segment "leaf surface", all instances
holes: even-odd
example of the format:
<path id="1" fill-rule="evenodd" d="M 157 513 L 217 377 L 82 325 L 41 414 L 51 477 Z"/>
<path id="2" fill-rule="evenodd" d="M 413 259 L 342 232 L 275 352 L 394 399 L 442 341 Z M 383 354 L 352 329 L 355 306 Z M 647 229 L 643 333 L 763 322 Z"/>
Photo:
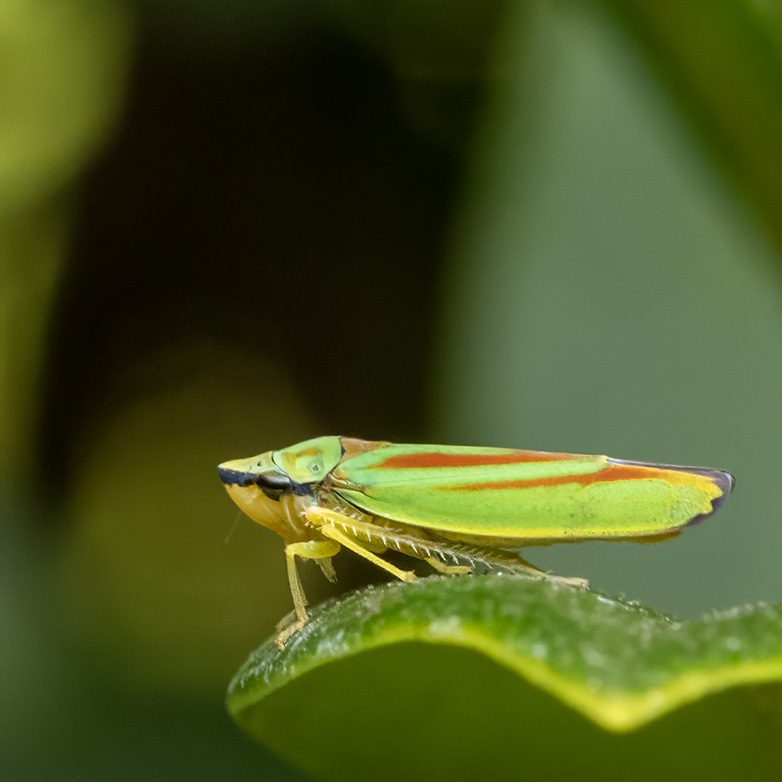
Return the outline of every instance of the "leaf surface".
<path id="1" fill-rule="evenodd" d="M 781 752 L 752 730 L 742 731 L 742 720 L 760 720 L 778 732 L 782 714 L 779 682 L 782 678 L 782 611 L 779 606 L 747 607 L 694 622 L 679 622 L 619 599 L 521 576 L 486 576 L 470 578 L 430 578 L 411 584 L 390 584 L 361 591 L 315 610 L 308 625 L 279 650 L 271 640 L 254 652 L 229 685 L 228 710 L 248 733 L 320 778 L 339 779 L 358 773 L 378 773 L 384 779 L 385 738 L 394 735 L 395 763 L 425 767 L 432 759 L 425 746 L 440 747 L 432 774 L 453 764 L 457 778 L 475 761 L 475 754 L 459 754 L 469 737 L 487 733 L 482 742 L 496 743 L 497 763 L 512 769 L 518 743 L 537 735 L 532 747 L 537 756 L 542 742 L 551 744 L 565 725 L 574 743 L 606 748 L 590 756 L 598 773 L 597 758 L 649 751 L 648 735 L 637 748 L 632 740 L 649 731 L 662 733 L 668 741 L 687 741 L 689 757 L 719 777 L 740 760 L 749 740 L 755 762 L 769 753 L 768 768 Z M 722 691 L 726 695 L 709 698 L 630 737 L 614 735 L 635 730 L 681 707 Z M 661 772 L 659 757 L 640 773 Z M 508 728 L 518 737 L 513 743 L 499 739 Z M 566 774 L 567 755 L 555 761 Z M 427 736 L 424 746 L 417 747 L 416 737 Z"/>

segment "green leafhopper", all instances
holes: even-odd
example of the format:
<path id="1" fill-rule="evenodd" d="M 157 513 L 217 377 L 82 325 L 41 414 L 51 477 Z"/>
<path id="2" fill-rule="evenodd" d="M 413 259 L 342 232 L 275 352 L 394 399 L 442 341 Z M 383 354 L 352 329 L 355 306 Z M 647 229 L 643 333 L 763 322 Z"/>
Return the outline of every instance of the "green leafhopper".
<path id="1" fill-rule="evenodd" d="M 518 556 L 523 546 L 586 540 L 627 540 L 646 542 L 676 536 L 686 526 L 713 514 L 734 486 L 733 476 L 720 470 L 624 461 L 606 457 L 498 448 L 396 444 L 328 435 L 247 459 L 224 462 L 217 469 L 232 499 L 250 518 L 279 534 L 284 540 L 289 581 L 296 617 L 279 631 L 279 645 L 307 621 L 306 601 L 296 566 L 296 557 L 315 559 L 328 579 L 336 580 L 331 558 L 344 546 L 404 581 L 414 581 L 415 573 L 401 569 L 379 556 L 391 549 L 427 562 L 440 573 L 464 574 L 486 569 L 502 572 L 526 572 L 574 585 L 586 585 L 584 580 L 546 576 Z"/>

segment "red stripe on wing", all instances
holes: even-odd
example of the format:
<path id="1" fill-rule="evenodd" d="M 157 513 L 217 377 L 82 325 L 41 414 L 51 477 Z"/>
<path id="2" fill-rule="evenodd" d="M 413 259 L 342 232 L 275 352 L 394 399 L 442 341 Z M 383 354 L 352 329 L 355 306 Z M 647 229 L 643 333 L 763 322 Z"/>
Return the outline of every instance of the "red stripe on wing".
<path id="1" fill-rule="evenodd" d="M 399 454 L 389 457 L 382 462 L 374 466 L 374 468 L 394 468 L 398 469 L 462 467 L 537 462 L 572 460 L 574 455 L 531 451 L 525 452 L 511 452 L 507 454 L 460 454 L 437 452 L 429 452 L 406 454 Z"/>
<path id="2" fill-rule="evenodd" d="M 455 486 L 444 487 L 440 490 L 459 491 L 477 491 L 499 489 L 528 488 L 551 486 L 573 483 L 586 485 L 598 482 L 610 482 L 630 480 L 639 480 L 662 479 L 671 483 L 692 484 L 695 477 L 691 474 L 658 468 L 622 465 L 612 465 L 605 469 L 592 473 L 577 475 L 551 477 L 527 480 L 488 482 Z"/>

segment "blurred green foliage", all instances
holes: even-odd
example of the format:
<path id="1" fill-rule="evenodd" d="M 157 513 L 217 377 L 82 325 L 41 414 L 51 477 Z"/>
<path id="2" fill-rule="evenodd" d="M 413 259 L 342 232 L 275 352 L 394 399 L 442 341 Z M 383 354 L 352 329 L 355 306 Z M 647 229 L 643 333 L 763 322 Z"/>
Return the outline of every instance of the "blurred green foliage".
<path id="1" fill-rule="evenodd" d="M 778 291 L 780 204 L 780 17 L 772 3 L 688 1 L 680 4 L 603 0 L 316 3 L 113 0 L 8 0 L 0 11 L 0 503 L 2 678 L 0 762 L 15 778 L 300 778 L 295 771 L 240 736 L 222 709 L 222 688 L 246 654 L 290 608 L 279 540 L 236 517 L 212 470 L 218 462 L 327 433 L 396 440 L 428 440 L 607 453 L 620 458 L 712 464 L 738 473 L 738 489 L 725 509 L 706 525 L 660 547 L 598 544 L 530 553 L 533 561 L 684 617 L 750 600 L 780 600 L 776 479 L 782 336 Z M 337 563 L 343 590 L 379 577 L 347 557 Z M 541 700 L 541 736 L 567 717 Z M 312 601 L 332 593 L 307 573 Z M 331 707 L 336 718 L 352 709 L 348 693 Z M 544 769 L 548 741 L 527 767 Z M 456 683 L 462 656 L 446 663 Z"/>
<path id="2" fill-rule="evenodd" d="M 657 548 L 590 544 L 529 553 L 531 561 L 559 572 L 578 573 L 609 594 L 624 593 L 682 618 L 748 601 L 779 598 L 780 578 L 775 557 L 760 554 L 782 548 L 775 483 L 780 415 L 776 401 L 782 394 L 782 323 L 777 290 L 778 253 L 755 217 L 726 186 L 648 71 L 628 38 L 583 4 L 539 5 L 506 39 L 503 59 L 511 88 L 496 97 L 479 143 L 485 172 L 467 189 L 473 206 L 455 231 L 454 251 L 458 272 L 452 276 L 441 377 L 441 439 L 615 455 L 648 461 L 724 466 L 739 477 L 733 499 L 710 524 Z"/>
<path id="3" fill-rule="evenodd" d="M 44 334 L 66 250 L 67 225 L 73 206 L 62 192 L 75 184 L 75 177 L 103 143 L 120 105 L 129 46 L 129 17 L 121 3 L 77 0 L 48 5 L 28 0 L 9 0 L 0 12 L 0 108 L 0 337 L 3 353 L 0 372 L 0 483 L 6 490 L 28 467 L 34 457 L 31 438 L 41 411 L 35 405 L 39 393 L 37 386 L 42 371 Z"/>

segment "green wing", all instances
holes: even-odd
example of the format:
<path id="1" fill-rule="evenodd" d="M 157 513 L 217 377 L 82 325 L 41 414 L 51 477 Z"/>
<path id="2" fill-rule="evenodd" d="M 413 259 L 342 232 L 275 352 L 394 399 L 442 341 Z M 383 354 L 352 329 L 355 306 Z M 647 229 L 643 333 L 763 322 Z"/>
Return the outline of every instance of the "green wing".
<path id="1" fill-rule="evenodd" d="M 540 542 L 571 539 L 644 537 L 670 532 L 713 512 L 734 483 L 732 477 L 723 471 L 618 461 L 605 457 L 492 448 L 445 446 L 379 444 L 377 448 L 346 457 L 331 474 L 334 495 L 370 514 L 445 533 Z"/>

